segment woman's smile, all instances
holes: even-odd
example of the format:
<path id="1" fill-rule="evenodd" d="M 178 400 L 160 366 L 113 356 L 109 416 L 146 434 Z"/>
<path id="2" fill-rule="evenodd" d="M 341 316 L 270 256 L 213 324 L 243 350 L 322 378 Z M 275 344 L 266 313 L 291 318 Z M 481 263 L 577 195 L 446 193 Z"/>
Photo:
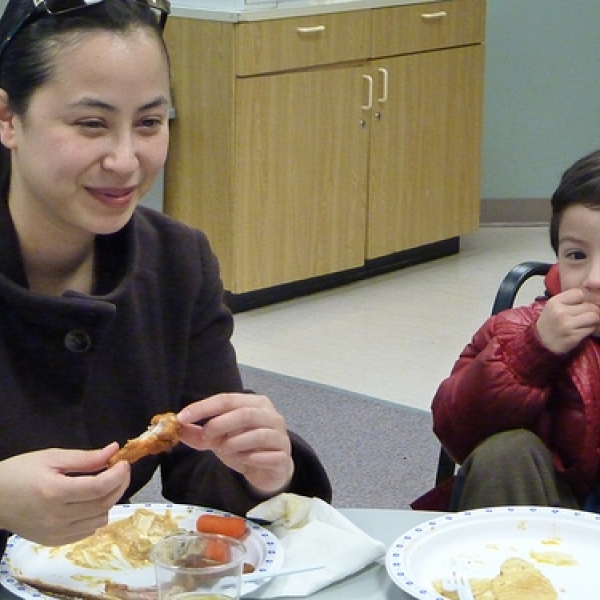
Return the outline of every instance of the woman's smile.
<path id="1" fill-rule="evenodd" d="M 132 187 L 123 188 L 107 187 L 90 187 L 86 188 L 93 197 L 106 205 L 116 207 L 121 207 L 129 205 L 134 198 L 136 187 L 132 186 Z"/>

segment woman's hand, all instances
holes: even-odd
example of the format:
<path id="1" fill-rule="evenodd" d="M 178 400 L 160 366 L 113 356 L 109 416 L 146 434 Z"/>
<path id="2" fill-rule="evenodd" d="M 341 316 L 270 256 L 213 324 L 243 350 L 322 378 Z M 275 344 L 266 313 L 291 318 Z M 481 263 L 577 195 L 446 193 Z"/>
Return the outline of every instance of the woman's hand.
<path id="1" fill-rule="evenodd" d="M 121 497 L 129 485 L 130 477 L 129 463 L 121 462 L 107 470 L 103 470 L 108 460 L 119 446 L 114 442 L 102 449 L 89 451 L 77 450 L 49 449 L 17 455 L 0 462 L 0 527 L 34 542 L 49 546 L 66 544 L 83 539 L 108 522 L 108 511 Z"/>
<path id="2" fill-rule="evenodd" d="M 549 350 L 557 354 L 565 354 L 572 350 L 585 338 L 593 334 L 600 323 L 600 308 L 595 304 L 585 301 L 584 292 L 580 289 L 574 288 L 556 295 L 548 300 L 536 324 L 537 330 L 541 343 Z"/>
<path id="3" fill-rule="evenodd" d="M 243 475 L 255 491 L 266 496 L 273 495 L 285 489 L 291 480 L 294 470 L 294 465 L 291 456 L 291 444 L 284 419 L 277 411 L 269 399 L 264 396 L 241 393 L 226 393 L 213 396 L 189 405 L 180 412 L 178 417 L 183 426 L 180 432 L 180 440 L 189 446 L 199 450 L 212 450 L 224 464 Z M 207 421 L 203 426 L 195 425 L 198 421 Z"/>

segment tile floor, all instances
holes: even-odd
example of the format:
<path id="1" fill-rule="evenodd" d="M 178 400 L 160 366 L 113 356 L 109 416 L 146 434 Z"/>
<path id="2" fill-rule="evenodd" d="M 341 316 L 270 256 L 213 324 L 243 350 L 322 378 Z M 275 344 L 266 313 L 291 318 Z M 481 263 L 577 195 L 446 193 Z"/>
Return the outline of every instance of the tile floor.
<path id="1" fill-rule="evenodd" d="M 484 227 L 475 233 L 463 237 L 459 254 L 313 295 L 237 314 L 233 341 L 242 364 L 314 381 L 382 399 L 427 410 L 438 384 L 449 372 L 458 355 L 476 329 L 489 314 L 497 288 L 506 272 L 517 263 L 527 260 L 553 261 L 554 257 L 549 245 L 546 227 Z M 542 291 L 540 277 L 522 287 L 519 299 L 525 303 Z"/>

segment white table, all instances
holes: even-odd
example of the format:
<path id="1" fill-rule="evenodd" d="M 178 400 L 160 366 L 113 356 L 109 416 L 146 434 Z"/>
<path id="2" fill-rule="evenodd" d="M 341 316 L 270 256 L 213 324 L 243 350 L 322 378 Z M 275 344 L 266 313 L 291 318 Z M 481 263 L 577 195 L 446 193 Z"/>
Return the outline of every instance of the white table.
<path id="1" fill-rule="evenodd" d="M 411 596 L 405 593 L 393 583 L 387 574 L 383 559 L 358 573 L 311 596 L 309 600 L 410 600 Z M 439 517 L 443 513 L 438 513 L 404 510 L 366 509 L 340 509 L 344 514 L 361 529 L 376 539 L 382 541 L 387 548 L 404 532 L 427 520 Z M 0 600 L 15 600 L 15 596 L 0 586 Z"/>
<path id="2" fill-rule="evenodd" d="M 389 577 L 385 568 L 384 559 L 361 572 L 310 596 L 310 600 L 411 600 L 412 597 L 399 588 Z M 382 541 L 387 548 L 404 532 L 418 525 L 431 519 L 437 518 L 443 513 L 403 510 L 363 509 L 341 509 L 340 511 L 361 529 L 376 539 Z"/>

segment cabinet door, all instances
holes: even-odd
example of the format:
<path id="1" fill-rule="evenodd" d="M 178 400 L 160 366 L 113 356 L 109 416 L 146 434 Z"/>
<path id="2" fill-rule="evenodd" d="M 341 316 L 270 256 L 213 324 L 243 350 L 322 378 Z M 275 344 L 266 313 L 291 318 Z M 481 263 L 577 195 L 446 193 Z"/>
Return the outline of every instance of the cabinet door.
<path id="1" fill-rule="evenodd" d="M 477 229 L 479 219 L 482 112 L 483 50 L 481 44 L 397 57 L 373 62 L 373 79 L 382 85 L 387 77 L 387 102 L 377 102 L 383 92 L 377 92 L 371 126 L 370 179 L 367 258 L 374 258 L 460 235 Z"/>
<path id="2" fill-rule="evenodd" d="M 366 220 L 368 129 L 359 125 L 363 116 L 360 103 L 364 95 L 361 67 L 320 68 L 321 69 L 236 79 L 235 171 L 234 246 L 235 279 L 232 292 L 240 293 L 345 270 L 364 264 Z"/>

